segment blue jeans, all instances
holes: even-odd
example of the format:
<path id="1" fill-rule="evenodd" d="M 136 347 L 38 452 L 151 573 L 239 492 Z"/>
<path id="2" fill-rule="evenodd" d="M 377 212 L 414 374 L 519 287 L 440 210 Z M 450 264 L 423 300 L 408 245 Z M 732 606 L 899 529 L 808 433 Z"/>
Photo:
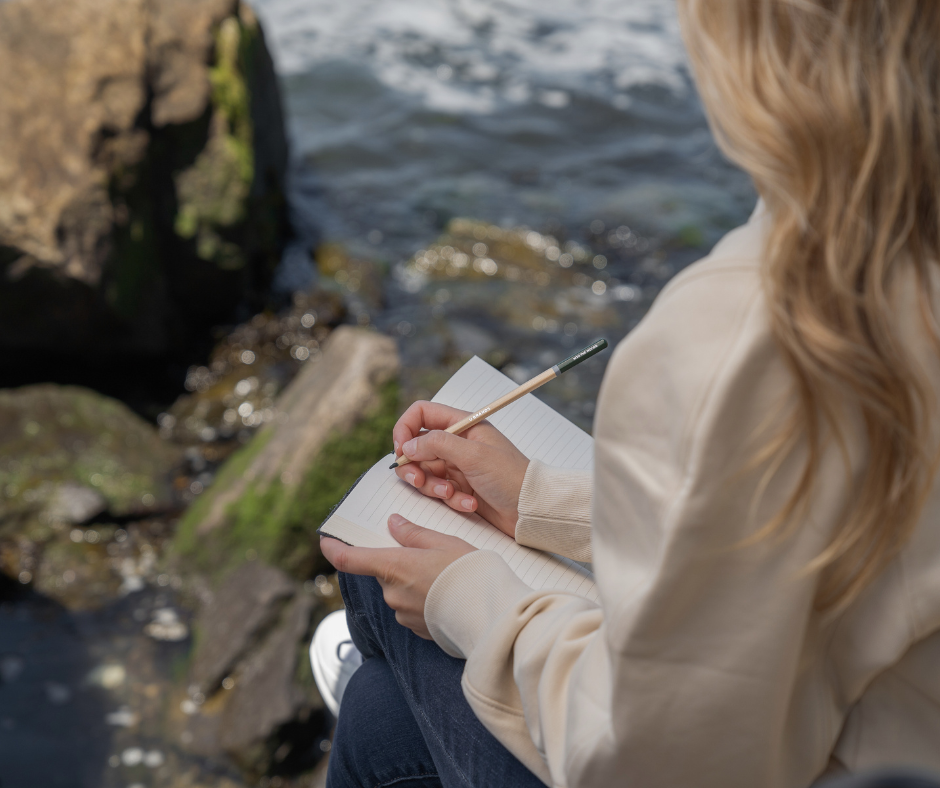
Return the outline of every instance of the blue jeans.
<path id="1" fill-rule="evenodd" d="M 385 604 L 379 584 L 374 578 L 340 574 L 339 579 L 352 639 L 366 660 L 353 676 L 344 693 L 330 757 L 327 780 L 328 788 L 432 788 L 479 788 L 497 786 L 512 788 L 542 788 L 543 784 L 481 725 L 466 701 L 459 685 L 465 662 L 447 655 L 434 642 L 423 640 L 396 622 L 393 611 Z"/>

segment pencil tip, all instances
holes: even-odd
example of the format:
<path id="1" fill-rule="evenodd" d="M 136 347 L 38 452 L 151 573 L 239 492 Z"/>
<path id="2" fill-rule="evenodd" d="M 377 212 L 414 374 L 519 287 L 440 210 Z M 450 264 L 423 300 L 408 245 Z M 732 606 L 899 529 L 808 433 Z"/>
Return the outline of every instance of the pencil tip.
<path id="1" fill-rule="evenodd" d="M 398 463 L 396 461 L 389 466 L 389 469 L 394 469 L 398 467 Z"/>

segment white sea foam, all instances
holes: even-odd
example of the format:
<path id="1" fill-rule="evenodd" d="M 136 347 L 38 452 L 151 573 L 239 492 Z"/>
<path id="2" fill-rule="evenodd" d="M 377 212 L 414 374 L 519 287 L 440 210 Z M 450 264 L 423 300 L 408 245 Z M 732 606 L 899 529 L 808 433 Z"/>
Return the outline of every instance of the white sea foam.
<path id="1" fill-rule="evenodd" d="M 612 103 L 616 107 L 628 106 L 627 92 L 639 85 L 656 85 L 683 96 L 688 89 L 685 58 L 673 3 L 659 0 L 363 0 L 253 0 L 266 28 L 279 72 L 284 75 L 307 73 L 326 61 L 352 61 L 366 66 L 384 86 L 418 97 L 428 109 L 457 113 L 489 113 L 507 104 L 537 102 L 547 107 L 562 108 L 578 95 Z"/>

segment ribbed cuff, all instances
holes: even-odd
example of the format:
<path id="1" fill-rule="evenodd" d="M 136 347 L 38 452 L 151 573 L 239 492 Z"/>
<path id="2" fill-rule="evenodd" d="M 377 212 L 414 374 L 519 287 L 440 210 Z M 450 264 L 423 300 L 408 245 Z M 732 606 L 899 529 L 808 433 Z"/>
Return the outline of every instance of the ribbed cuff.
<path id="1" fill-rule="evenodd" d="M 463 556 L 449 565 L 438 577 L 429 590 L 424 609 L 425 620 L 433 639 L 450 656 L 467 659 L 477 643 L 494 622 L 519 600 L 532 593 L 532 589 L 520 580 L 501 557 L 493 551 L 478 550 Z"/>
<path id="2" fill-rule="evenodd" d="M 515 539 L 519 544 L 565 556 L 578 561 L 588 562 L 592 560 L 591 539 L 592 472 L 578 471 L 550 467 L 536 460 L 530 460 L 520 493 L 519 516 L 516 526 Z"/>

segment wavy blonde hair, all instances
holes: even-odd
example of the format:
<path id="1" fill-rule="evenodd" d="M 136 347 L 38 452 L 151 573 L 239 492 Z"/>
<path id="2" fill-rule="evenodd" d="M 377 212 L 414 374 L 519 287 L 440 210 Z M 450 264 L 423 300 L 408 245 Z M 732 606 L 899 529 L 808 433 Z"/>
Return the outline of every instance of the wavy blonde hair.
<path id="1" fill-rule="evenodd" d="M 820 572 L 816 606 L 827 611 L 842 611 L 896 554 L 914 530 L 937 469 L 928 443 L 935 396 L 904 349 L 891 299 L 892 284 L 901 268 L 914 269 L 924 326 L 939 351 L 940 340 L 931 304 L 931 278 L 940 256 L 940 3 L 936 0 L 679 0 L 680 21 L 712 128 L 724 153 L 750 173 L 772 216 L 763 270 L 773 332 L 795 376 L 799 401 L 784 429 L 765 445 L 760 458 L 773 471 L 802 440 L 808 442 L 808 458 L 790 499 L 762 535 L 800 521 L 807 511 L 826 435 L 834 436 L 849 467 L 843 425 L 849 407 L 860 414 L 867 441 L 867 464 L 851 483 L 849 497 L 828 547 L 808 568 Z"/>

